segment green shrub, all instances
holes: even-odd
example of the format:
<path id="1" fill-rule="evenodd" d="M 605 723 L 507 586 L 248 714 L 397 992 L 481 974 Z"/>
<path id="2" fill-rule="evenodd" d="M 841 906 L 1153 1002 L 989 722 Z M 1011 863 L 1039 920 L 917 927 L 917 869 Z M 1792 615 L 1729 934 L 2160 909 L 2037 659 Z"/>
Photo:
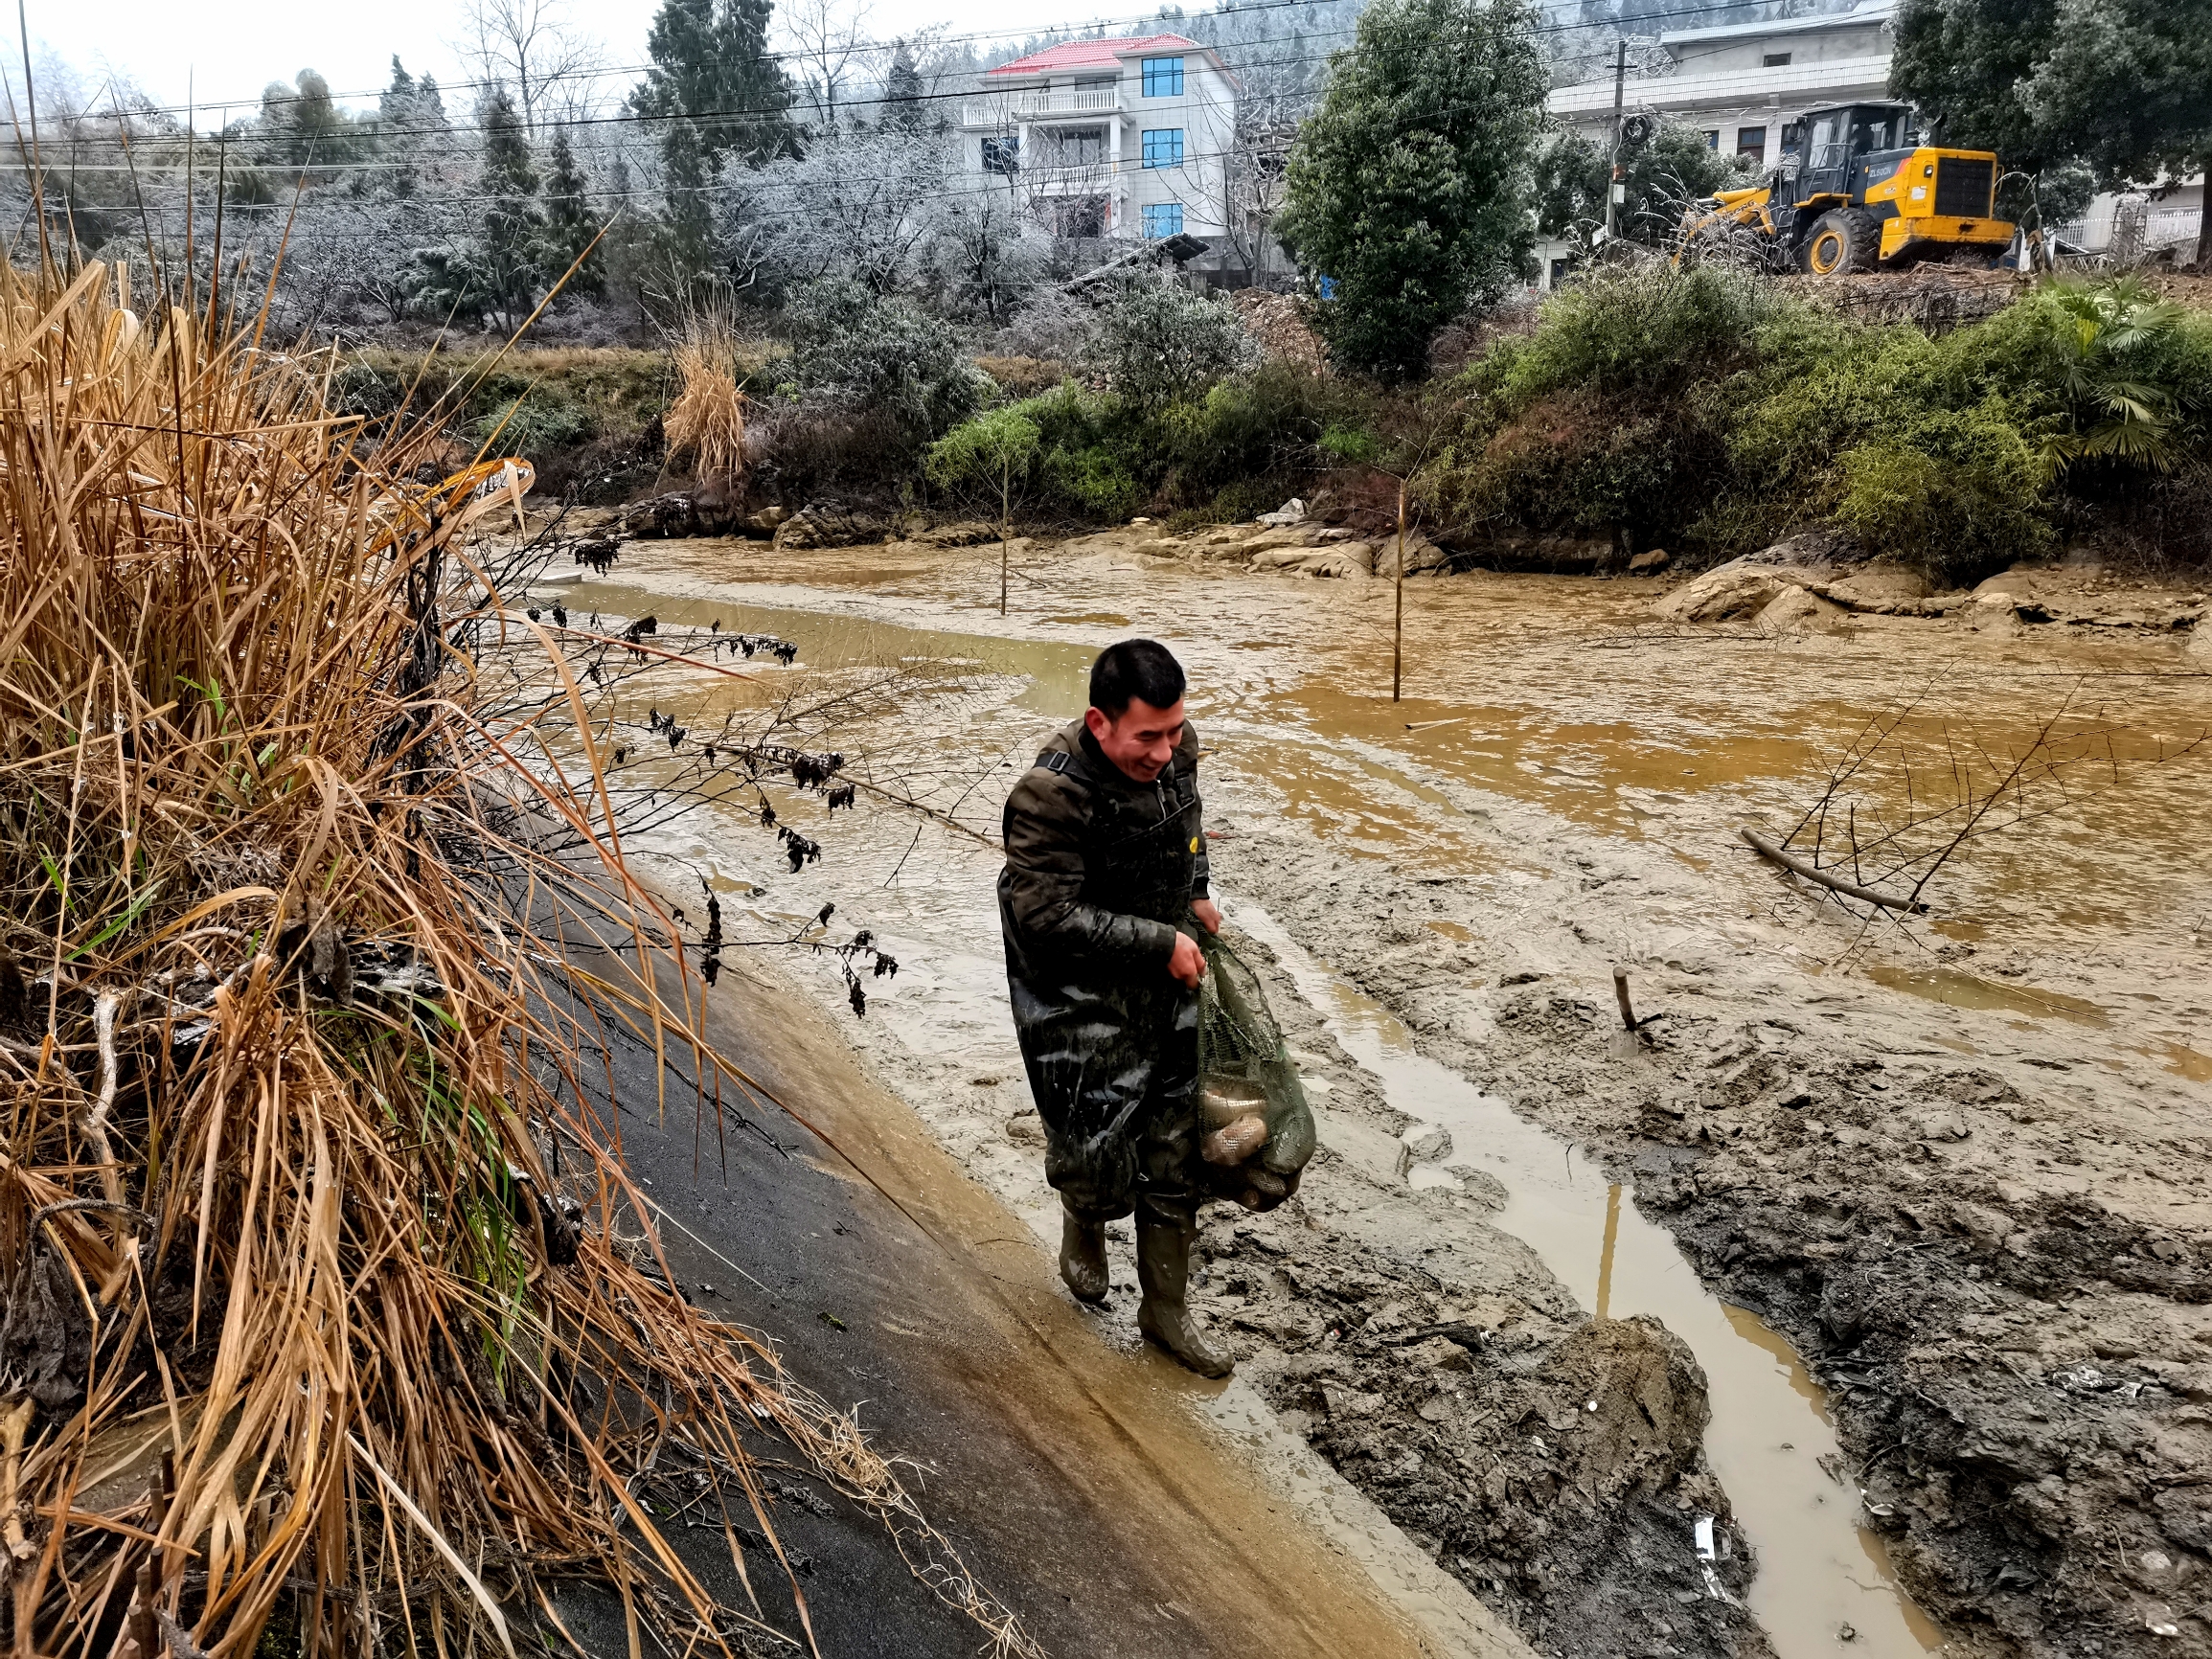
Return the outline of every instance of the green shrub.
<path id="1" fill-rule="evenodd" d="M 1457 526 L 1608 534 L 1638 548 L 1669 541 L 1699 516 L 1727 477 L 1726 447 L 1688 400 L 1676 404 L 1650 398 L 1633 406 L 1587 388 L 1544 397 L 1484 441 L 1470 457 L 1451 452 L 1416 481 L 1416 494 Z"/>
<path id="2" fill-rule="evenodd" d="M 1912 562 L 1940 583 L 1968 585 L 2018 559 L 2046 553 L 2055 539 L 2041 496 L 2041 470 L 2035 451 L 2014 426 L 1985 411 L 1926 415 L 1907 432 L 1857 446 L 1840 458 L 1843 485 L 1834 516 L 1870 551 Z"/>
<path id="3" fill-rule="evenodd" d="M 930 446 L 924 469 L 929 482 L 942 489 L 959 489 L 990 501 L 1003 511 L 1009 508 L 1016 492 L 1026 488 L 1039 446 L 1039 427 L 1014 408 L 1001 407 L 969 420 Z"/>
<path id="4" fill-rule="evenodd" d="M 1746 365 L 1755 358 L 1761 330 L 1795 309 L 1755 276 L 1707 265 L 1683 267 L 1656 261 L 1644 264 L 1598 267 L 1547 299 L 1533 332 L 1502 340 L 1462 376 L 1467 388 L 1511 414 L 1554 392 L 1586 389 L 1608 394 L 1675 388 Z"/>

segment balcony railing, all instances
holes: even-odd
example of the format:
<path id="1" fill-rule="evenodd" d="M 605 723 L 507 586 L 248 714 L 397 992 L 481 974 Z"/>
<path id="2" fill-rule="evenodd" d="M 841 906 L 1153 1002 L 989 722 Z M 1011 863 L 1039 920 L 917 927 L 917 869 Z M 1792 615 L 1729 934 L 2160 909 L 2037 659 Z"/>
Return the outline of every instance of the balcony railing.
<path id="1" fill-rule="evenodd" d="M 964 101 L 963 124 L 969 126 L 988 126 L 1024 121 L 1117 113 L 1120 102 L 1118 88 L 1093 90 L 1038 89 L 1007 92 L 992 97 Z"/>

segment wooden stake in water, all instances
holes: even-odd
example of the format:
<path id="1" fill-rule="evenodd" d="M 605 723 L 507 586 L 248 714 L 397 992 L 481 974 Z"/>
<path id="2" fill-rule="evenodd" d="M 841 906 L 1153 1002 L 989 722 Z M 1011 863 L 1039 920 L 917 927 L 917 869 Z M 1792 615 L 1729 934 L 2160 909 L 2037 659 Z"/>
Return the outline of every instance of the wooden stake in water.
<path id="1" fill-rule="evenodd" d="M 1394 703 L 1401 700 L 1403 582 L 1405 571 L 1406 487 L 1403 477 L 1398 480 L 1398 509 L 1397 557 L 1394 583 L 1394 622 L 1392 699 Z"/>

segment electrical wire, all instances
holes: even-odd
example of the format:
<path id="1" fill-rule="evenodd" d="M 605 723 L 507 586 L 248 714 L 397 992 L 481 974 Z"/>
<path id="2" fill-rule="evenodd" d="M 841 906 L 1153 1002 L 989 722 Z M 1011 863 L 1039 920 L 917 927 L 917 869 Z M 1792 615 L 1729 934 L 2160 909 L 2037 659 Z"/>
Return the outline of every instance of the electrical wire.
<path id="1" fill-rule="evenodd" d="M 782 114 L 787 105 L 775 108 L 757 107 L 685 113 L 670 116 L 646 116 L 631 112 L 579 118 L 546 125 L 571 126 L 615 123 L 661 123 L 684 120 L 705 122 L 731 121 Z M 112 109 L 112 116 L 185 116 L 228 109 L 277 109 L 307 101 L 295 95 L 294 99 L 245 99 L 178 104 L 142 103 L 127 110 Z M 1741 9 L 1756 0 L 1701 0 L 1696 5 L 1674 7 L 1638 15 L 1635 21 L 1642 24 Z M 1204 19 L 1311 7 L 1330 0 L 1237 0 L 1198 16 Z M 541 84 L 566 80 L 608 80 L 650 73 L 661 66 L 654 62 L 549 75 Z M 1236 50 L 1318 37 L 1338 37 L 1356 33 L 1357 25 L 1272 36 L 1233 43 Z M 1529 33 L 1539 35 L 1608 31 L 1607 23 L 1557 22 L 1535 24 Z M 441 85 L 439 91 L 489 91 L 508 84 L 506 78 L 488 78 Z M 1038 35 L 1014 29 L 942 37 L 951 43 Z M 760 62 L 806 61 L 810 56 L 804 49 L 763 52 Z M 917 94 L 899 102 L 979 96 L 975 90 L 946 90 Z M 388 87 L 328 94 L 331 101 L 379 99 L 392 90 Z M 470 128 L 447 126 L 378 129 L 392 136 L 422 135 Z M 1072 33 L 1052 44 L 1076 44 L 1087 39 L 1119 38 Z M 880 93 L 853 101 L 859 108 L 894 102 Z M 1194 40 L 1194 45 L 1220 56 L 1223 48 Z M 1167 21 L 1155 15 L 1114 22 Z M 963 72 L 988 75 L 1008 66 Z M 1307 63 L 1326 60 L 1309 56 L 1290 61 Z M 897 47 L 896 41 L 875 46 L 878 52 Z M 1077 27 L 1101 29 L 1109 25 L 1102 22 Z"/>

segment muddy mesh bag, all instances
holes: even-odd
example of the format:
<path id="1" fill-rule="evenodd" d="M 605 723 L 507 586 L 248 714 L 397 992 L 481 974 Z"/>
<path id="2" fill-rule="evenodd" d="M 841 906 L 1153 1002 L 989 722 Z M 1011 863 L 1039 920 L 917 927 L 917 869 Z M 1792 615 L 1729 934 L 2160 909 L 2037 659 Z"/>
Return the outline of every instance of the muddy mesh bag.
<path id="1" fill-rule="evenodd" d="M 1199 1096 L 1204 1172 L 1215 1189 L 1256 1209 L 1266 1209 L 1289 1194 L 1315 1147 L 1315 1125 L 1299 1078 L 1256 974 L 1223 941 L 1201 931 L 1197 937 L 1208 967 L 1199 989 Z"/>

